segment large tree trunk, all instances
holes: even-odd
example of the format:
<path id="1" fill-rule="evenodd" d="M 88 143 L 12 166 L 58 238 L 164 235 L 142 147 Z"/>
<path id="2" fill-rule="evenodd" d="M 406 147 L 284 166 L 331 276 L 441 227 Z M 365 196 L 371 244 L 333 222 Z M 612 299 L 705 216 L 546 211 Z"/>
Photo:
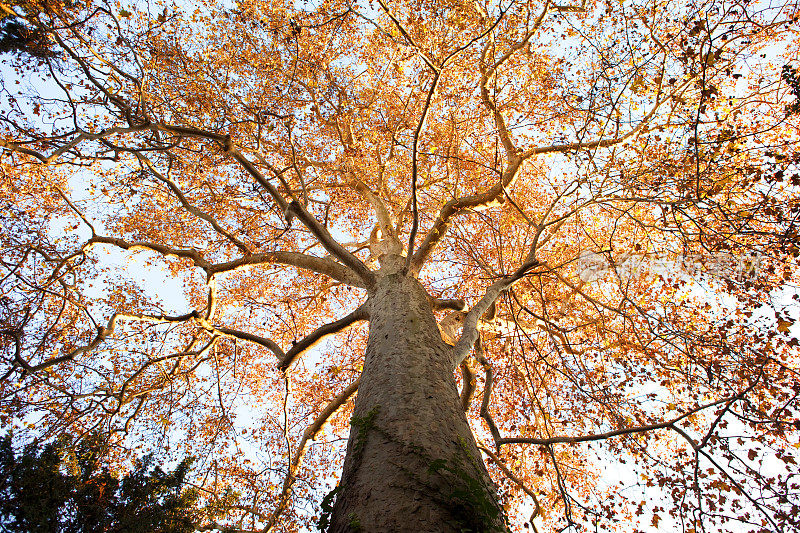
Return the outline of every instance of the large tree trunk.
<path id="1" fill-rule="evenodd" d="M 341 482 L 335 492 L 336 500 L 330 519 L 330 532 L 415 532 L 426 533 L 507 531 L 502 510 L 461 406 L 454 375 L 451 347 L 443 343 L 425 290 L 416 279 L 398 272 L 381 275 L 370 300 L 370 328 L 364 366 L 355 407 Z"/>

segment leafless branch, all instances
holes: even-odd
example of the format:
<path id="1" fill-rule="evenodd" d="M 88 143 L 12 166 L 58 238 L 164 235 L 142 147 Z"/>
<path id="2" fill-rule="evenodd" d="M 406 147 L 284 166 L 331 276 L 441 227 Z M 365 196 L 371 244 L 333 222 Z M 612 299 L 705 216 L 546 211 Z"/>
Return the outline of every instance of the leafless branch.
<path id="1" fill-rule="evenodd" d="M 601 433 L 576 436 L 558 436 L 546 438 L 518 437 L 509 437 L 503 438 L 498 442 L 499 446 L 516 443 L 547 446 L 565 443 L 570 444 L 603 440 L 618 436 L 639 433 L 644 433 L 661 429 L 671 429 L 679 422 L 694 414 L 718 405 L 724 404 L 742 398 L 742 392 L 736 395 L 731 396 L 693 408 L 676 417 L 665 421 L 619 429 Z"/>
<path id="2" fill-rule="evenodd" d="M 534 510 L 531 515 L 530 519 L 530 523 L 535 533 L 537 532 L 536 526 L 534 524 L 534 519 L 541 514 L 541 507 L 535 492 L 526 486 L 524 482 L 510 470 L 496 454 L 487 446 L 483 443 L 479 441 L 478 448 L 491 458 L 494 463 L 500 468 L 503 473 L 523 490 L 527 494 L 531 497 L 534 503 Z"/>
<path id="3" fill-rule="evenodd" d="M 266 533 L 272 533 L 280 516 L 284 511 L 291 495 L 291 489 L 306 452 L 310 444 L 324 427 L 327 422 L 338 410 L 342 408 L 357 391 L 360 380 L 356 380 L 332 400 L 306 429 L 295 453 L 291 460 L 287 474 L 284 480 L 280 496 L 278 498 L 278 503 L 267 521 L 262 531 Z"/>

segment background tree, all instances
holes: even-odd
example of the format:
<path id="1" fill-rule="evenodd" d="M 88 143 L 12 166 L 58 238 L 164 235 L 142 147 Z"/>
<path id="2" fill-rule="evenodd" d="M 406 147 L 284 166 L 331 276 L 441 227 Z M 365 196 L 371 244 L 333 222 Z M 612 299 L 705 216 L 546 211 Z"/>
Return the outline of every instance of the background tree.
<path id="1" fill-rule="evenodd" d="M 173 472 L 166 473 L 158 467 L 152 467 L 152 457 L 138 461 L 135 469 L 119 478 L 111 474 L 107 467 L 101 466 L 102 446 L 98 440 L 91 437 L 81 442 L 75 450 L 64 449 L 58 444 L 49 444 L 40 448 L 30 443 L 19 453 L 15 453 L 9 434 L 0 441 L 0 516 L 2 532 L 56 532 L 136 532 L 189 533 L 195 531 L 194 525 L 199 522 L 199 512 L 195 507 L 198 497 L 197 491 L 186 487 L 185 480 L 191 461 L 183 460 Z"/>
<path id="2" fill-rule="evenodd" d="M 20 2 L 15 1 L 4 3 L 0 8 L 0 54 L 9 52 L 32 57 L 54 57 L 58 54 L 54 49 L 53 44 L 44 29 L 37 26 L 38 17 L 43 11 L 48 13 L 59 12 L 75 7 L 68 3 L 64 4 L 56 1 L 35 1 L 31 2 L 24 0 Z"/>
<path id="3" fill-rule="evenodd" d="M 2 417 L 20 439 L 103 433 L 112 461 L 130 451 L 200 456 L 196 482 L 209 502 L 221 501 L 230 483 L 243 495 L 228 523 L 240 531 L 296 531 L 316 524 L 333 531 L 484 531 L 524 528 L 532 510 L 539 530 L 594 530 L 786 531 L 798 528 L 798 399 L 797 301 L 799 116 L 795 110 L 798 4 L 731 1 L 435 2 L 243 1 L 234 4 L 90 3 L 34 12 L 3 4 L 48 40 L 48 53 L 9 57 L 3 69 L 2 134 Z"/>

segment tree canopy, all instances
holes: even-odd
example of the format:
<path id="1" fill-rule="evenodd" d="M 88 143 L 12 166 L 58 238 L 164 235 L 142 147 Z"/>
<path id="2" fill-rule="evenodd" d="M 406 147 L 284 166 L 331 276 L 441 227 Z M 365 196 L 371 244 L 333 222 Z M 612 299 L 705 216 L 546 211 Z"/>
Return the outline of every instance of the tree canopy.
<path id="1" fill-rule="evenodd" d="M 513 530 L 787 531 L 800 528 L 798 320 L 798 223 L 800 219 L 799 4 L 794 0 L 585 0 L 562 4 L 548 0 L 354 0 L 139 1 L 1 1 L 3 58 L 0 100 L 0 421 L 22 442 L 71 435 L 74 448 L 88 435 L 103 434 L 109 460 L 124 463 L 130 452 L 198 456 L 193 480 L 209 502 L 220 501 L 231 484 L 242 496 L 224 522 L 239 531 L 296 531 L 315 528 L 342 467 L 352 406 L 360 381 L 379 266 L 421 280 L 451 351 L 462 403 Z"/>

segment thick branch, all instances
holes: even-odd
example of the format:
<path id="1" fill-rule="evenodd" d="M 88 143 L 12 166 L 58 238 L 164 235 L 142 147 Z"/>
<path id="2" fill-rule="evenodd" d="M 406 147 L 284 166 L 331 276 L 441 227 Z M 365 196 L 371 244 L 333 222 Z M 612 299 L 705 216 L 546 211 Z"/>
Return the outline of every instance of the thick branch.
<path id="1" fill-rule="evenodd" d="M 429 89 L 422 112 L 413 136 L 412 153 L 412 181 L 411 185 L 412 193 L 412 226 L 409 235 L 406 263 L 406 270 L 410 266 L 413 253 L 414 244 L 419 224 L 419 218 L 417 197 L 418 165 L 418 148 L 419 138 L 427 118 L 431 102 L 436 90 L 440 76 L 440 70 L 434 68 L 434 76 Z"/>
<path id="2" fill-rule="evenodd" d="M 352 270 L 363 282 L 368 289 L 374 286 L 375 280 L 374 273 L 358 258 L 343 247 L 333 238 L 325 227 L 321 224 L 304 208 L 297 202 L 293 200 L 286 211 L 286 219 L 289 224 L 292 218 L 296 216 L 314 235 L 328 252 Z"/>
<path id="3" fill-rule="evenodd" d="M 454 370 L 465 359 L 479 338 L 478 322 L 502 293 L 512 286 L 532 269 L 540 265 L 538 260 L 532 258 L 527 261 L 515 272 L 509 276 L 497 281 L 487 288 L 484 297 L 465 315 L 461 337 L 454 347 L 453 356 L 453 366 Z"/>
<path id="4" fill-rule="evenodd" d="M 431 298 L 430 302 L 433 310 L 443 310 L 466 311 L 466 303 L 461 299 L 447 299 Z"/>
<path id="5" fill-rule="evenodd" d="M 349 268 L 328 258 L 322 258 L 297 252 L 278 251 L 253 254 L 228 262 L 210 265 L 207 270 L 209 276 L 232 271 L 253 265 L 274 263 L 287 265 L 319 273 L 350 286 L 366 287 L 364 281 Z"/>
<path id="6" fill-rule="evenodd" d="M 321 326 L 292 346 L 288 351 L 284 352 L 277 343 L 270 339 L 224 326 L 212 326 L 208 324 L 203 324 L 210 332 L 221 334 L 257 344 L 265 347 L 272 351 L 279 360 L 278 367 L 281 371 L 286 372 L 294 362 L 310 349 L 327 337 L 335 334 L 350 326 L 356 322 L 367 318 L 366 306 L 362 305 L 351 313 L 339 320 Z"/>
<path id="7" fill-rule="evenodd" d="M 480 414 L 487 424 L 499 451 L 501 438 L 499 431 L 489 411 L 489 406 L 493 384 L 493 370 L 490 364 L 486 358 L 483 350 L 482 343 L 479 337 L 475 344 L 475 356 L 484 369 L 485 377 L 484 388 Z"/>
<path id="8" fill-rule="evenodd" d="M 254 343 L 266 347 L 275 354 L 279 361 L 282 361 L 286 356 L 286 355 L 277 343 L 270 339 L 256 335 L 251 333 L 245 332 L 222 326 L 213 326 L 212 328 L 214 332 L 220 333 L 226 336 Z"/>
<path id="9" fill-rule="evenodd" d="M 183 248 L 174 248 L 170 246 L 156 243 L 146 242 L 130 242 L 120 238 L 94 235 L 88 240 L 88 244 L 92 245 L 100 243 L 109 244 L 126 250 L 133 251 L 140 249 L 154 251 L 164 256 L 171 256 L 191 259 L 194 264 L 204 270 L 208 271 L 212 266 L 198 251 L 192 248 L 187 249 Z"/>
<path id="10" fill-rule="evenodd" d="M 290 367 L 301 355 L 327 337 L 337 333 L 357 322 L 368 318 L 365 304 L 363 304 L 346 316 L 334 322 L 323 325 L 318 328 L 295 344 L 291 349 L 286 352 L 285 356 L 278 366 L 281 371 L 287 371 Z"/>
<path id="11" fill-rule="evenodd" d="M 512 184 L 517 174 L 523 159 L 519 158 L 511 162 L 507 166 L 499 183 L 480 194 L 466 196 L 449 201 L 443 206 L 431 228 L 417 250 L 414 254 L 410 264 L 410 271 L 415 273 L 419 271 L 438 243 L 444 238 L 451 222 L 454 217 L 469 211 L 476 211 L 485 209 L 502 203 L 503 191 Z"/>
<path id="12" fill-rule="evenodd" d="M 461 364 L 460 366 L 462 377 L 462 388 L 460 397 L 461 397 L 462 408 L 464 412 L 468 412 L 475 391 L 476 381 L 475 373 L 470 363 L 470 359 L 466 358 Z"/>
<path id="13" fill-rule="evenodd" d="M 376 214 L 377 220 L 384 238 L 396 238 L 394 230 L 392 217 L 384 201 L 378 196 L 365 184 L 357 179 L 353 187 L 357 191 L 368 201 L 373 208 Z"/>
<path id="14" fill-rule="evenodd" d="M 359 287 L 365 287 L 363 280 L 358 277 L 348 268 L 329 259 L 317 257 L 297 252 L 276 251 L 253 254 L 231 261 L 214 264 L 205 259 L 201 253 L 194 249 L 175 248 L 167 245 L 149 242 L 130 242 L 120 238 L 103 236 L 93 236 L 88 241 L 89 246 L 100 243 L 113 245 L 126 250 L 134 250 L 141 249 L 153 251 L 165 256 L 183 257 L 192 260 L 195 266 L 203 269 L 209 278 L 221 273 L 229 272 L 252 265 L 277 263 L 319 273 L 348 285 Z"/>

